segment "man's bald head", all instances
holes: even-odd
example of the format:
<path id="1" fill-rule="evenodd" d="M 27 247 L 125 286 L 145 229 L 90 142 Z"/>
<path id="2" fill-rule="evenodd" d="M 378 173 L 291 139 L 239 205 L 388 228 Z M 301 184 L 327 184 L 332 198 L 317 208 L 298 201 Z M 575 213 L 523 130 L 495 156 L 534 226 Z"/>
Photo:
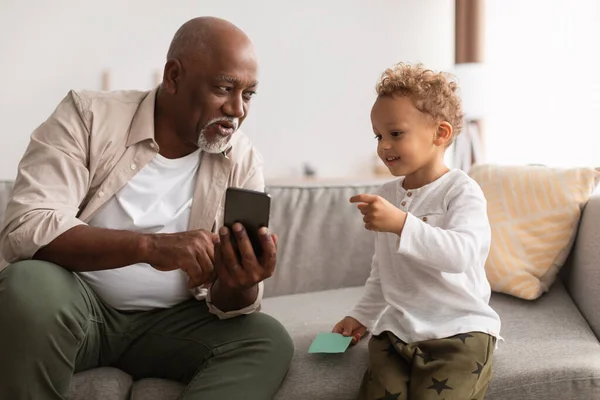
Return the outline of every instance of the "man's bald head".
<path id="1" fill-rule="evenodd" d="M 225 20 L 214 17 L 200 17 L 189 20 L 185 23 L 177 30 L 171 43 L 167 55 L 167 60 L 176 59 L 186 59 L 204 55 L 220 48 L 232 46 L 231 44 L 251 46 L 251 41 L 243 31 L 233 24 Z"/>
<path id="2" fill-rule="evenodd" d="M 170 146 L 184 146 L 188 151 L 200 147 L 207 152 L 221 153 L 229 144 L 231 137 L 247 116 L 251 100 L 257 89 L 258 66 L 253 44 L 243 31 L 227 21 L 212 17 L 199 17 L 191 20 L 182 25 L 176 33 L 169 48 L 157 102 L 165 124 L 170 125 L 176 134 L 172 137 L 178 141 Z M 164 151 L 167 140 L 160 145 Z"/>

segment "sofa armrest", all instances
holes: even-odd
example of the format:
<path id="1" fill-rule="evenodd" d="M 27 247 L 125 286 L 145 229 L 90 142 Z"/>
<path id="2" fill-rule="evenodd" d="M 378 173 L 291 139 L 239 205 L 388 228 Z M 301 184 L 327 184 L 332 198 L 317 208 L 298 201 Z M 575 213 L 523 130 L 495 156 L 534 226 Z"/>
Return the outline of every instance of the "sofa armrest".
<path id="1" fill-rule="evenodd" d="M 591 197 L 584 209 L 572 255 L 571 264 L 566 276 L 566 282 L 568 290 L 575 303 L 587 321 L 596 336 L 600 338 L 600 283 L 600 195 L 597 194 Z"/>

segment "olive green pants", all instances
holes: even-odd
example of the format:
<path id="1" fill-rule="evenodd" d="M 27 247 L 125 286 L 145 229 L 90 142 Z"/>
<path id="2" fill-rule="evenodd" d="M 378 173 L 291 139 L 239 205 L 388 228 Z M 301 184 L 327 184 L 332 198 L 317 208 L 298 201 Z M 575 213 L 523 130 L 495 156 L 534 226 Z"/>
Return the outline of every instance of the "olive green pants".
<path id="1" fill-rule="evenodd" d="M 11 265 L 0 273 L 0 399 L 21 400 L 53 400 L 64 399 L 73 373 L 101 366 L 116 366 L 137 379 L 150 377 L 171 379 L 189 385 L 179 398 L 187 400 L 203 400 L 272 399 L 286 374 L 293 352 L 291 340 L 284 328 L 272 317 L 259 312 L 222 321 L 209 312 L 205 302 L 193 299 L 168 309 L 129 313 L 119 312 L 101 301 L 79 276 L 51 263 L 36 261 L 26 261 Z"/>
<path id="2" fill-rule="evenodd" d="M 482 400 L 492 375 L 491 368 L 496 339 L 484 333 L 474 332 L 466 333 L 443 339 L 436 339 L 407 344 L 388 332 L 372 337 L 369 344 L 369 367 L 364 376 L 360 391 L 359 400 Z"/>

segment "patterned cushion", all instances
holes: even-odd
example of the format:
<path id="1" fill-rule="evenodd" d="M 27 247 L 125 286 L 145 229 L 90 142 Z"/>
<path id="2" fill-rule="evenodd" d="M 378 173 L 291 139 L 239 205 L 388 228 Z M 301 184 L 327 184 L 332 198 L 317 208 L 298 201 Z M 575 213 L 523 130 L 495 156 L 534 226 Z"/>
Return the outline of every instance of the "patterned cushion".
<path id="1" fill-rule="evenodd" d="M 473 168 L 469 173 L 481 186 L 488 202 L 488 213 L 492 230 L 492 243 L 489 257 L 486 264 L 486 272 L 493 290 L 526 299 L 535 299 L 548 290 L 569 253 L 574 241 L 582 209 L 598 183 L 599 172 L 592 168 L 554 169 L 541 166 L 506 166 L 480 165 Z"/>

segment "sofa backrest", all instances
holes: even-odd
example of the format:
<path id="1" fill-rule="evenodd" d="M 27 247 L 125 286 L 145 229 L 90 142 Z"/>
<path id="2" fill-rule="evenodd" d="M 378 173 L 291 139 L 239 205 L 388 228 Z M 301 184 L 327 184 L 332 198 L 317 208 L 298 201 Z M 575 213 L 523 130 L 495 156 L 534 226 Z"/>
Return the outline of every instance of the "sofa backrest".
<path id="1" fill-rule="evenodd" d="M 290 186 L 268 186 L 267 191 L 272 197 L 270 229 L 279 236 L 279 248 L 276 274 L 265 282 L 265 297 L 363 285 L 369 274 L 373 248 L 373 234 L 365 230 L 361 216 L 355 205 L 349 203 L 349 197 L 359 193 L 373 193 L 382 182 L 361 184 L 335 185 L 309 184 Z M 572 295 L 578 292 L 580 288 L 591 283 L 589 273 L 593 272 L 595 286 L 600 282 L 600 194 L 592 197 L 585 208 L 573 252 L 561 274 L 567 282 Z M 3 217 L 12 184 L 8 182 L 0 182 L 0 222 Z"/>
<path id="2" fill-rule="evenodd" d="M 279 245 L 277 269 L 273 277 L 265 282 L 265 296 L 271 296 L 324 290 L 363 285 L 368 277 L 374 248 L 374 234 L 365 229 L 362 217 L 355 204 L 348 202 L 351 196 L 361 193 L 373 193 L 381 184 L 368 183 L 339 186 L 324 185 L 300 186 L 270 186 L 265 190 L 272 196 L 271 220 L 270 224 L 271 230 L 279 235 Z"/>

